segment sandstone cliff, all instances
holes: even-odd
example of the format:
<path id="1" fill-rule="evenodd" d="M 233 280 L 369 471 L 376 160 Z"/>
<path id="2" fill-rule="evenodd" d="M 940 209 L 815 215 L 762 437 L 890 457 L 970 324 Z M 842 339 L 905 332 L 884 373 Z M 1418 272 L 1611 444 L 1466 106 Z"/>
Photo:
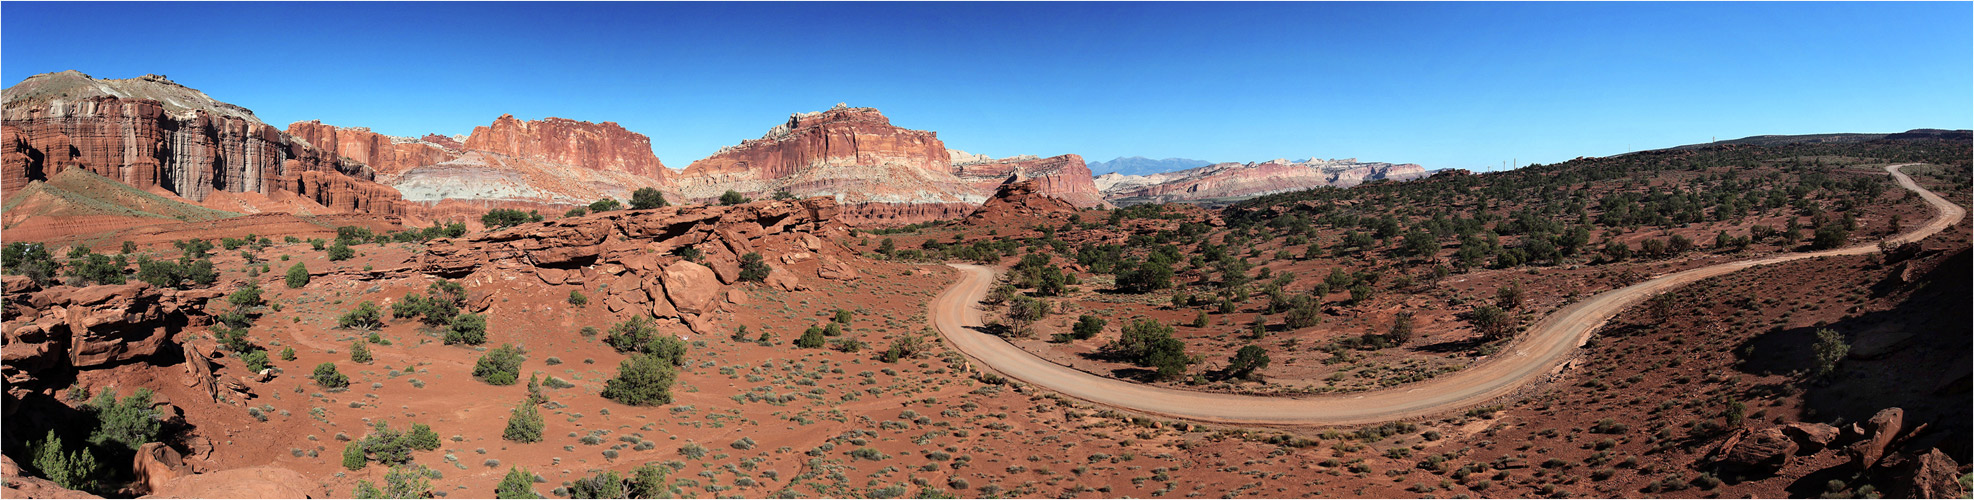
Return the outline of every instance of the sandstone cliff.
<path id="1" fill-rule="evenodd" d="M 458 156 L 457 148 L 425 140 L 395 137 L 375 133 L 364 127 L 341 128 L 315 121 L 291 123 L 286 130 L 291 138 L 302 141 L 334 157 L 349 158 L 369 166 L 385 183 L 412 168 L 446 161 Z"/>
<path id="2" fill-rule="evenodd" d="M 593 170 L 619 172 L 652 178 L 659 183 L 668 182 L 671 174 L 653 153 L 647 136 L 625 130 L 615 122 L 592 123 L 552 117 L 535 121 L 521 121 L 510 115 L 502 115 L 489 126 L 476 127 L 464 143 L 462 148 L 539 161 L 579 166 Z"/>
<path id="3" fill-rule="evenodd" d="M 1324 187 L 1349 187 L 1375 180 L 1406 180 L 1426 177 L 1430 174 L 1417 164 L 1402 164 L 1359 162 L 1354 159 L 1292 161 L 1280 159 L 1254 163 L 1222 163 L 1188 170 L 1143 176 L 1108 174 L 1096 178 L 1095 183 L 1106 199 L 1116 202 L 1168 202 L 1222 199 L 1238 199 L 1274 193 Z"/>
<path id="4" fill-rule="evenodd" d="M 965 218 L 964 223 L 975 225 L 1010 225 L 1027 226 L 1033 224 L 1035 218 L 1064 218 L 1077 212 L 1077 208 L 1061 198 L 1046 193 L 1041 183 L 1035 180 L 1011 181 L 998 187 L 994 195 Z"/>
<path id="5" fill-rule="evenodd" d="M 1037 158 L 1033 156 L 1019 156 L 996 160 L 974 160 L 954 165 L 955 174 L 981 192 L 992 192 L 1011 177 L 1035 181 L 1037 192 L 1066 201 L 1079 208 L 1108 208 L 1112 205 L 1105 200 L 1095 184 L 1090 170 L 1080 155 L 1068 154 L 1046 158 Z"/>
<path id="6" fill-rule="evenodd" d="M 827 111 L 795 114 L 757 140 L 748 140 L 690 164 L 678 180 L 678 188 L 688 200 L 711 201 L 730 189 L 757 199 L 783 190 L 797 197 L 829 196 L 846 206 L 844 220 L 851 224 L 903 224 L 958 216 L 985 200 L 986 195 L 953 174 L 950 157 L 936 133 L 895 127 L 876 109 L 839 106 Z"/>
<path id="7" fill-rule="evenodd" d="M 401 203 L 385 200 L 395 193 L 371 182 L 375 175 L 367 166 L 324 153 L 264 123 L 247 110 L 215 99 L 156 75 L 121 80 L 95 79 L 75 71 L 35 75 L 7 89 L 3 115 L 7 138 L 0 149 L 0 162 L 7 170 L 0 178 L 0 195 L 13 193 L 30 183 L 76 167 L 139 188 L 157 187 L 197 202 L 214 192 L 259 193 L 305 188 L 313 192 L 361 192 L 361 196 L 344 196 L 340 198 L 373 200 L 360 205 L 328 205 L 335 210 L 391 214 L 402 213 Z M 302 172 L 326 172 L 338 174 L 302 176 Z"/>

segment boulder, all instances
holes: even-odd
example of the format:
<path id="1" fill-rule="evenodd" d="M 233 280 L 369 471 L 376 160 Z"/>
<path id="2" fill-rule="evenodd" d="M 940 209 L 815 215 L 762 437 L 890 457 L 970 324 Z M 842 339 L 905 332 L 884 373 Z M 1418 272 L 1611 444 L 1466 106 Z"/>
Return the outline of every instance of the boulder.
<path id="1" fill-rule="evenodd" d="M 1883 460 L 1881 477 L 1886 478 L 1887 492 L 1898 498 L 1963 498 L 1966 492 L 1959 480 L 1959 463 L 1937 448 L 1930 448 L 1926 453 L 1915 455 L 1895 454 Z"/>
<path id="2" fill-rule="evenodd" d="M 746 293 L 738 289 L 729 289 L 726 294 L 727 302 L 738 305 L 745 304 L 747 301 L 747 297 Z"/>
<path id="3" fill-rule="evenodd" d="M 792 291 L 807 290 L 811 288 L 801 283 L 798 277 L 788 270 L 781 268 L 772 268 L 769 274 L 764 281 L 767 285 L 775 287 L 783 291 Z"/>
<path id="4" fill-rule="evenodd" d="M 1722 445 L 1720 456 L 1717 461 L 1721 466 L 1746 470 L 1762 470 L 1773 471 L 1786 466 L 1795 452 L 1799 449 L 1798 444 L 1779 428 L 1768 428 L 1751 432 L 1745 430 L 1738 432 Z"/>
<path id="5" fill-rule="evenodd" d="M 1903 425 L 1904 410 L 1895 407 L 1881 410 L 1866 422 L 1862 428 L 1862 439 L 1850 445 L 1846 452 L 1851 458 L 1853 467 L 1860 470 L 1872 467 L 1883 457 L 1891 443 L 1898 435 Z"/>
<path id="6" fill-rule="evenodd" d="M 820 278 L 838 280 L 849 280 L 858 278 L 859 274 L 857 270 L 833 256 L 822 256 L 817 272 Z"/>
<path id="7" fill-rule="evenodd" d="M 702 314 L 710 310 L 710 302 L 720 291 L 720 280 L 710 268 L 688 261 L 679 261 L 665 267 L 664 274 L 664 287 L 667 298 L 678 311 L 685 314 L 696 315 Z"/>
<path id="8" fill-rule="evenodd" d="M 141 492 L 161 491 L 164 486 L 174 480 L 192 474 L 191 468 L 183 462 L 183 458 L 179 452 L 161 443 L 146 443 L 138 449 L 132 465 L 136 481 L 133 486 Z"/>
<path id="9" fill-rule="evenodd" d="M 1796 441 L 1804 452 L 1813 453 L 1827 447 L 1839 437 L 1840 432 L 1836 427 L 1825 424 L 1815 423 L 1798 422 L 1788 424 L 1782 427 L 1783 432 Z"/>

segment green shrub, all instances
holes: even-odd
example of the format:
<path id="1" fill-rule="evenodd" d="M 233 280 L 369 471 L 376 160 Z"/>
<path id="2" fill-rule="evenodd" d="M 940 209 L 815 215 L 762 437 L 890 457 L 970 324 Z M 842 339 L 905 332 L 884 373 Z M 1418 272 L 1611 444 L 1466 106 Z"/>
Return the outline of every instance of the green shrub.
<path id="1" fill-rule="evenodd" d="M 518 372 L 523 361 L 523 354 L 520 349 L 509 344 L 503 344 L 497 348 L 491 350 L 479 358 L 475 365 L 472 376 L 492 385 L 502 386 L 515 384 L 518 380 Z"/>
<path id="2" fill-rule="evenodd" d="M 271 367 L 268 357 L 267 351 L 263 349 L 254 349 L 239 354 L 239 356 L 247 368 L 248 372 L 257 373 Z"/>
<path id="3" fill-rule="evenodd" d="M 587 215 L 590 212 L 586 206 L 581 206 L 572 208 L 565 212 L 564 216 L 565 218 L 572 217 L 579 217 Z"/>
<path id="4" fill-rule="evenodd" d="M 651 406 L 669 404 L 672 400 L 670 390 L 677 377 L 677 368 L 669 361 L 653 355 L 634 354 L 621 362 L 619 375 L 607 381 L 601 396 L 621 403 L 636 406 Z"/>
<path id="5" fill-rule="evenodd" d="M 822 327 L 812 325 L 796 340 L 795 345 L 800 348 L 820 348 L 824 346 L 826 342 Z"/>
<path id="6" fill-rule="evenodd" d="M 280 353 L 280 359 L 287 361 L 294 361 L 297 357 L 297 352 L 291 347 L 285 347 Z"/>
<path id="7" fill-rule="evenodd" d="M 1490 340 L 1505 338 L 1511 335 L 1515 328 L 1513 317 L 1499 307 L 1492 305 L 1482 305 L 1475 308 L 1470 315 L 1470 322 L 1476 329 L 1482 333 L 1484 338 Z"/>
<path id="8" fill-rule="evenodd" d="M 1072 330 L 1074 339 L 1083 340 L 1089 339 L 1100 333 L 1107 323 L 1107 321 L 1097 316 L 1087 315 L 1080 315 Z"/>
<path id="9" fill-rule="evenodd" d="M 771 272 L 771 268 L 759 253 L 749 252 L 741 257 L 741 270 L 739 278 L 742 281 L 759 283 L 764 281 Z"/>
<path id="10" fill-rule="evenodd" d="M 581 307 L 586 305 L 588 301 L 587 297 L 579 290 L 571 290 L 567 300 L 570 305 L 578 307 Z"/>
<path id="11" fill-rule="evenodd" d="M 343 240 L 338 240 L 327 249 L 327 256 L 330 261 L 338 261 L 347 260 L 355 256 L 354 252 Z"/>
<path id="12" fill-rule="evenodd" d="M 355 309 L 348 312 L 338 318 L 338 325 L 342 328 L 362 330 L 374 330 L 382 326 L 382 312 L 373 302 L 363 301 L 357 305 Z"/>
<path id="13" fill-rule="evenodd" d="M 265 302 L 261 296 L 262 290 L 257 282 L 249 282 L 249 283 L 233 293 L 229 295 L 227 299 L 230 304 L 240 308 L 250 308 L 262 306 Z"/>
<path id="14" fill-rule="evenodd" d="M 497 486 L 494 498 L 499 499 L 539 499 L 544 497 L 532 490 L 534 474 L 524 469 L 516 468 L 511 468 L 509 472 Z"/>
<path id="15" fill-rule="evenodd" d="M 361 480 L 355 488 L 354 497 L 361 499 L 367 498 L 410 499 L 429 498 L 433 497 L 429 478 L 436 473 L 418 465 L 398 465 L 391 468 L 386 474 L 384 488 L 380 490 L 367 480 Z"/>
<path id="16" fill-rule="evenodd" d="M 592 203 L 588 207 L 591 212 L 599 213 L 616 210 L 621 208 L 622 204 L 618 201 L 612 198 L 604 198 Z"/>
<path id="17" fill-rule="evenodd" d="M 91 444 L 100 447 L 116 447 L 134 451 L 143 444 L 157 441 L 162 427 L 158 412 L 152 406 L 152 391 L 147 388 L 139 388 L 129 396 L 119 399 L 115 390 L 100 393 L 87 404 L 87 410 L 96 421 L 96 427 L 87 440 Z"/>
<path id="18" fill-rule="evenodd" d="M 353 341 L 349 350 L 351 360 L 356 363 L 362 363 L 366 364 L 373 361 L 372 355 L 365 341 L 361 339 L 358 339 Z"/>
<path id="19" fill-rule="evenodd" d="M 349 383 L 348 377 L 339 372 L 333 362 L 325 362 L 316 367 L 311 378 L 319 385 L 326 388 L 335 389 L 339 389 L 347 387 Z"/>
<path id="20" fill-rule="evenodd" d="M 113 259 L 109 256 L 90 252 L 86 247 L 76 246 L 70 253 L 67 274 L 73 278 L 72 284 L 97 284 L 112 285 L 125 283 L 124 269 L 129 264 L 124 256 L 118 255 Z"/>
<path id="21" fill-rule="evenodd" d="M 310 282 L 310 276 L 305 264 L 298 262 L 290 267 L 286 273 L 285 282 L 288 288 L 292 289 L 303 288 Z"/>
<path id="22" fill-rule="evenodd" d="M 353 441 L 346 444 L 342 459 L 342 465 L 349 470 L 354 471 L 363 469 L 367 465 L 368 460 L 362 444 L 359 442 Z"/>
<path id="23" fill-rule="evenodd" d="M 439 435 L 428 425 L 421 423 L 414 423 L 409 431 L 403 437 L 405 443 L 412 448 L 426 451 L 437 450 L 441 443 Z"/>
<path id="24" fill-rule="evenodd" d="M 470 313 L 461 313 L 454 317 L 444 336 L 444 344 L 458 344 L 479 345 L 484 343 L 486 339 L 486 324 L 484 316 Z"/>
<path id="25" fill-rule="evenodd" d="M 1820 378 L 1829 376 L 1836 371 L 1837 364 L 1849 354 L 1850 347 L 1842 333 L 1823 327 L 1815 332 L 1817 340 L 1813 347 L 1815 358 L 1815 377 Z"/>
<path id="26" fill-rule="evenodd" d="M 31 464 L 49 480 L 64 488 L 86 491 L 93 490 L 97 487 L 97 479 L 101 473 L 100 466 L 87 448 L 73 451 L 66 451 L 61 438 L 51 429 L 43 441 L 35 447 Z"/>
<path id="27" fill-rule="evenodd" d="M 651 319 L 642 315 L 638 315 L 612 326 L 609 330 L 604 342 L 619 352 L 625 352 L 637 350 L 643 347 L 657 336 L 657 329 Z"/>
<path id="28" fill-rule="evenodd" d="M 668 498 L 671 493 L 671 487 L 666 478 L 668 469 L 655 463 L 646 463 L 633 471 L 633 475 L 629 482 L 629 494 L 631 498 L 653 499 Z"/>
<path id="29" fill-rule="evenodd" d="M 648 209 L 669 206 L 669 203 L 661 192 L 654 188 L 648 187 L 643 187 L 632 192 L 630 205 L 634 209 Z"/>
<path id="30" fill-rule="evenodd" d="M 523 212 L 517 209 L 510 209 L 496 208 L 483 215 L 481 221 L 488 229 L 509 227 L 525 223 L 542 221 L 542 216 L 536 211 Z"/>
<path id="31" fill-rule="evenodd" d="M 750 200 L 736 191 L 732 190 L 728 190 L 719 198 L 720 204 L 730 206 L 749 202 Z"/>
<path id="32" fill-rule="evenodd" d="M 55 260 L 44 244 L 15 241 L 5 245 L 4 250 L 0 252 L 0 267 L 7 274 L 27 276 L 36 283 L 43 286 L 53 285 L 61 267 Z"/>
<path id="33" fill-rule="evenodd" d="M 503 439 L 521 443 L 535 443 L 543 440 L 544 420 L 533 403 L 523 403 L 512 410 L 503 434 Z"/>
<path id="34" fill-rule="evenodd" d="M 602 471 L 593 476 L 579 479 L 571 482 L 567 488 L 568 497 L 572 499 L 618 499 L 627 497 L 622 478 L 615 471 Z"/>
<path id="35" fill-rule="evenodd" d="M 1225 372 L 1227 376 L 1232 378 L 1251 379 L 1256 377 L 1255 372 L 1268 366 L 1271 361 L 1266 353 L 1266 349 L 1255 345 L 1247 345 L 1238 350 L 1234 357 L 1230 360 Z"/>
<path id="36" fill-rule="evenodd" d="M 849 325 L 853 318 L 853 313 L 848 310 L 838 308 L 834 310 L 833 321 L 838 324 Z"/>
<path id="37" fill-rule="evenodd" d="M 210 260 L 183 258 L 176 262 L 170 261 L 155 261 L 145 257 L 139 257 L 137 278 L 155 286 L 180 289 L 211 285 L 217 281 L 218 275 Z"/>

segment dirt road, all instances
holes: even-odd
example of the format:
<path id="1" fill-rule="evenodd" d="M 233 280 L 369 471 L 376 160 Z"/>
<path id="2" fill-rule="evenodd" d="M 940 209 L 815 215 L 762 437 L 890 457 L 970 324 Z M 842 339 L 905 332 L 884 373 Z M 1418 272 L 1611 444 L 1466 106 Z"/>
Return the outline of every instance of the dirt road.
<path id="1" fill-rule="evenodd" d="M 1353 394 L 1294 397 L 1274 397 L 1208 393 L 1145 385 L 1095 375 L 1041 359 L 977 328 L 983 324 L 979 303 L 994 283 L 995 270 L 981 266 L 953 264 L 964 276 L 929 304 L 929 315 L 938 331 L 975 362 L 1011 378 L 1094 403 L 1198 421 L 1264 425 L 1354 425 L 1419 417 L 1483 404 L 1560 369 L 1604 322 L 1628 307 L 1655 295 L 1699 280 L 1751 267 L 1813 257 L 1864 254 L 1878 251 L 1875 244 L 1733 262 L 1662 275 L 1634 285 L 1598 294 L 1566 307 L 1538 321 L 1509 346 L 1476 366 L 1431 380 L 1388 389 Z M 1964 209 L 1924 189 L 1892 165 L 1885 167 L 1903 188 L 1916 192 L 1935 208 L 1938 215 L 1923 226 L 1887 240 L 1897 243 L 1916 241 L 1953 226 L 1966 214 Z"/>

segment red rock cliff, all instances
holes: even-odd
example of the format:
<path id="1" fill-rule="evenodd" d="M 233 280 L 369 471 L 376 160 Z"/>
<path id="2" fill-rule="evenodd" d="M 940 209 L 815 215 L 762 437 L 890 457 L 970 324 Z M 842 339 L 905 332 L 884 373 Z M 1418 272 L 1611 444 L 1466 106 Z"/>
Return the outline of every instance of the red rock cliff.
<path id="1" fill-rule="evenodd" d="M 952 174 L 950 157 L 935 132 L 898 128 L 876 109 L 839 106 L 828 111 L 796 114 L 772 129 L 759 140 L 747 140 L 692 163 L 679 177 L 678 188 L 688 200 L 711 200 L 730 190 L 758 198 L 783 190 L 797 197 L 830 196 L 843 204 L 844 222 L 854 225 L 905 224 L 961 216 L 983 200 L 991 190 L 976 190 Z"/>
<path id="2" fill-rule="evenodd" d="M 464 149 L 484 151 L 514 157 L 580 166 L 595 170 L 621 172 L 666 181 L 672 175 L 652 152 L 648 137 L 624 129 L 614 122 L 592 123 L 553 117 L 537 121 L 521 121 L 510 115 L 502 115 L 489 126 L 475 128 L 464 144 Z"/>
<path id="3" fill-rule="evenodd" d="M 715 178 L 775 179 L 793 175 L 805 169 L 826 166 L 897 164 L 934 172 L 944 172 L 950 169 L 950 159 L 936 132 L 905 129 L 893 126 L 876 108 L 839 107 L 826 111 L 792 115 L 787 122 L 772 129 L 761 139 L 744 141 L 739 145 L 725 148 L 710 157 L 693 162 L 684 172 L 686 177 Z"/>
<path id="4" fill-rule="evenodd" d="M 448 151 L 440 144 L 381 135 L 361 127 L 343 128 L 322 124 L 319 120 L 291 123 L 286 130 L 289 135 L 329 154 L 329 158 L 346 157 L 364 163 L 379 175 L 393 177 L 413 168 L 442 162 L 458 157 L 456 153 Z"/>
<path id="5" fill-rule="evenodd" d="M 1003 159 L 963 163 L 954 165 L 955 174 L 983 193 L 992 193 L 1011 177 L 1034 182 L 1035 192 L 1066 201 L 1080 208 L 1109 207 L 1093 181 L 1093 174 L 1079 155 L 1068 154 L 1046 158 L 1035 158 L 1031 156 L 1020 156 Z"/>
<path id="6" fill-rule="evenodd" d="M 0 163 L 6 170 L 0 178 L 0 195 L 11 194 L 32 181 L 42 180 L 69 168 L 80 168 L 138 188 L 159 187 L 197 202 L 216 191 L 266 193 L 306 186 L 313 191 L 361 191 L 366 195 L 336 197 L 353 203 L 326 205 L 337 210 L 400 214 L 402 205 L 387 196 L 395 193 L 372 182 L 375 173 L 361 165 L 343 163 L 336 156 L 293 141 L 280 130 L 259 121 L 249 110 L 218 101 L 157 75 L 121 80 L 97 80 L 76 71 L 35 75 L 7 89 L 3 115 L 8 137 L 0 152 Z M 324 176 L 302 177 L 305 171 L 337 173 L 344 180 Z"/>

